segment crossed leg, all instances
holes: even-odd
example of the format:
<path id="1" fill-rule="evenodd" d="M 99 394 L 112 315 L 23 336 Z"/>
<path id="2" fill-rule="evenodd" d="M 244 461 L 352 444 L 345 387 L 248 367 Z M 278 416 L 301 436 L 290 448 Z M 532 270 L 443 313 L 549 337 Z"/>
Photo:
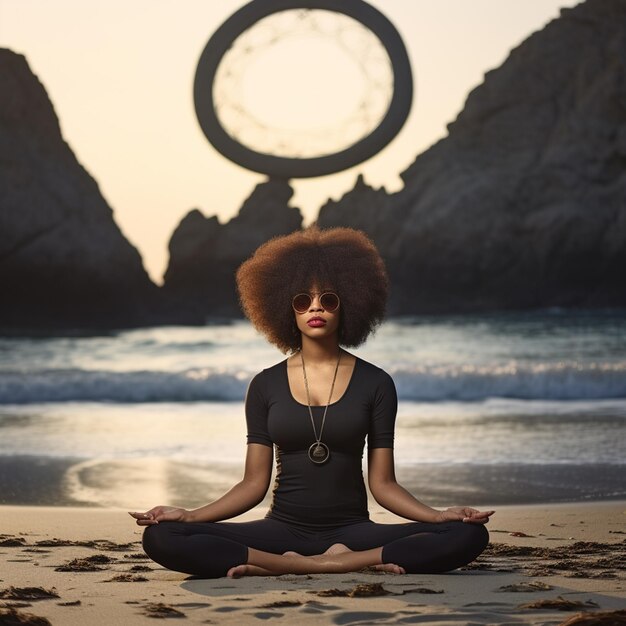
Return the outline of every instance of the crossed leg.
<path id="1" fill-rule="evenodd" d="M 215 578 L 226 575 L 231 576 L 321 573 L 341 573 L 371 567 L 391 573 L 440 573 L 450 571 L 469 563 L 483 551 L 488 542 L 488 532 L 483 525 L 454 522 L 431 524 L 418 522 L 402 524 L 378 524 L 366 522 L 328 530 L 323 538 L 307 536 L 305 532 L 274 520 L 265 519 L 254 522 L 235 522 L 197 523 L 165 522 L 145 528 L 143 539 L 144 550 L 154 561 L 170 569 L 208 578 Z"/>
<path id="2" fill-rule="evenodd" d="M 289 573 L 298 574 L 321 573 L 342 573 L 359 570 L 369 566 L 388 573 L 404 574 L 406 570 L 395 564 L 382 564 L 382 547 L 359 551 L 353 551 L 342 544 L 334 544 L 322 554 L 310 556 L 303 556 L 296 552 L 289 552 L 279 555 L 252 549 L 248 549 L 248 562 L 231 568 L 227 572 L 227 577 L 238 578 L 244 576 L 254 576 L 277 575 Z"/>

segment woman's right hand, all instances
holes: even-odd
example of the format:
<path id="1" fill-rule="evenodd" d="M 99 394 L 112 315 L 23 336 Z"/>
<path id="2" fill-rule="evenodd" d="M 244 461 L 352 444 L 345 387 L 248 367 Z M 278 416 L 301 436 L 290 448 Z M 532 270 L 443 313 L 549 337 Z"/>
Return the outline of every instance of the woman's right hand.
<path id="1" fill-rule="evenodd" d="M 182 522 L 186 521 L 190 511 L 181 508 L 169 506 L 157 506 L 145 512 L 129 512 L 129 515 L 135 519 L 138 525 L 143 526 L 153 525 L 163 521 L 178 521 Z"/>

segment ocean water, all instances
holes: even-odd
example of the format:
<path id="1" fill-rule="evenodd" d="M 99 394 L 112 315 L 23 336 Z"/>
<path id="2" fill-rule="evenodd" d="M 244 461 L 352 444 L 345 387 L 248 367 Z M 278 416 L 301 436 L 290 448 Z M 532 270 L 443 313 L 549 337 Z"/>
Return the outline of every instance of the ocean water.
<path id="1" fill-rule="evenodd" d="M 399 480 L 421 500 L 435 506 L 458 504 L 484 505 L 625 498 L 626 489 L 626 312 L 542 313 L 402 318 L 386 322 L 366 345 L 352 352 L 390 372 L 400 395 L 395 451 Z M 243 400 L 248 382 L 256 372 L 285 358 L 243 321 L 199 327 L 156 327 L 89 336 L 77 334 L 60 337 L 0 338 L 0 503 L 121 506 L 139 509 L 163 502 L 195 507 L 220 495 L 241 477 L 245 447 Z"/>

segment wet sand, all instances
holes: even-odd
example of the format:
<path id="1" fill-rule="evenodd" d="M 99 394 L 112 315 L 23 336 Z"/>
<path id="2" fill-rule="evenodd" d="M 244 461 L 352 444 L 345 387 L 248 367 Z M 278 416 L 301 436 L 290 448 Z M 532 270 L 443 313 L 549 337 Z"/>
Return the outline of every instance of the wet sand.
<path id="1" fill-rule="evenodd" d="M 39 506 L 93 506 L 109 508 L 149 508 L 154 501 L 194 508 L 219 497 L 242 477 L 243 464 L 230 462 L 188 462 L 160 457 L 84 459 L 30 455 L 0 455 L 0 505 Z M 458 464 L 450 466 L 414 463 L 409 466 L 397 465 L 398 482 L 432 506 L 442 508 L 461 502 L 479 508 L 491 508 L 515 504 L 533 504 L 581 501 L 623 501 L 626 496 L 626 485 L 623 479 L 623 465 L 612 463 L 580 465 L 566 463 L 546 464 Z M 269 492 L 261 506 L 269 506 L 271 497 Z"/>
<path id="2" fill-rule="evenodd" d="M 585 612 L 595 615 L 594 623 L 626 624 L 626 615 L 613 613 L 626 607 L 626 501 L 498 507 L 489 525 L 492 542 L 485 553 L 468 567 L 446 575 L 396 575 L 368 572 L 328 575 L 202 580 L 166 570 L 149 561 L 141 551 L 141 531 L 124 511 L 108 509 L 0 506 L 0 625 L 22 616 L 22 623 L 57 624 L 154 624 L 154 618 L 176 618 L 199 624 L 260 624 L 269 620 L 274 624 L 332 624 L 358 626 L 366 624 L 435 624 L 439 626 L 475 624 L 575 624 L 573 617 Z M 398 521 L 393 515 L 372 508 L 372 518 L 379 522 Z M 254 519 L 265 513 L 259 509 L 239 518 Z"/>

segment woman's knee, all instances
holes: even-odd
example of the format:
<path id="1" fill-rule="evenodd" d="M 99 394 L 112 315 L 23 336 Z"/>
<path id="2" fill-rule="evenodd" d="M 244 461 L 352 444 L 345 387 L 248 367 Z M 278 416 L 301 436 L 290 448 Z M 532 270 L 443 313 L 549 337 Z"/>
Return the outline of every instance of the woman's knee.
<path id="1" fill-rule="evenodd" d="M 145 529 L 142 538 L 142 545 L 145 553 L 153 560 L 158 561 L 167 551 L 168 547 L 171 543 L 171 536 L 168 523 L 149 525 Z"/>
<path id="2" fill-rule="evenodd" d="M 247 546 L 229 539 L 205 533 L 190 532 L 198 528 L 188 524 L 176 522 L 165 522 L 146 527 L 142 539 L 143 549 L 152 560 L 166 568 L 176 571 L 207 578 L 215 578 L 225 576 L 230 567 L 247 563 L 248 551 Z"/>
<path id="3" fill-rule="evenodd" d="M 489 535 L 485 526 L 458 521 L 438 525 L 436 532 L 430 532 L 418 533 L 392 542 L 383 547 L 383 562 L 401 565 L 409 573 L 444 573 L 466 565 L 482 553 L 489 541 Z"/>
<path id="4" fill-rule="evenodd" d="M 465 528 L 466 539 L 467 545 L 472 547 L 477 556 L 484 551 L 489 542 L 489 532 L 484 524 L 468 523 L 460 522 Z"/>
<path id="5" fill-rule="evenodd" d="M 450 556 L 454 554 L 458 555 L 458 567 L 474 560 L 484 551 L 489 542 L 489 533 L 484 524 L 478 524 L 463 522 L 452 522 L 454 535 L 454 540 L 449 542 Z"/>
<path id="6" fill-rule="evenodd" d="M 153 561 L 168 569 L 193 574 L 197 572 L 189 569 L 189 563 L 193 562 L 197 556 L 192 548 L 185 539 L 185 533 L 176 528 L 179 524 L 175 522 L 164 522 L 146 527 L 142 537 L 142 545 L 145 552 Z"/>

